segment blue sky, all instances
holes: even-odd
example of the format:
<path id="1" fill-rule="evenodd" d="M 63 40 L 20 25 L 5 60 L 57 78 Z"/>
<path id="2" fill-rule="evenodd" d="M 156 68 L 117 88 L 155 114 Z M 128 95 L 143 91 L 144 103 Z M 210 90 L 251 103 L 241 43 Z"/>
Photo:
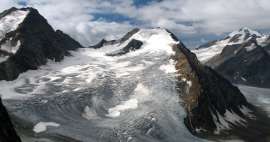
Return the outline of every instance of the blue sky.
<path id="1" fill-rule="evenodd" d="M 206 41 L 221 38 L 230 32 L 238 29 L 242 27 L 248 27 L 266 33 L 269 31 L 270 27 L 270 0 L 230 0 L 230 3 L 226 0 L 60 0 L 0 0 L 0 10 L 6 9 L 12 6 L 21 7 L 31 6 L 38 9 L 40 13 L 44 16 L 55 29 L 60 29 L 74 37 L 84 45 L 89 45 L 94 44 L 103 38 L 111 39 L 118 38 L 133 28 L 137 27 L 142 28 L 150 28 L 159 27 L 166 28 L 174 33 L 189 47 L 194 47 Z"/>

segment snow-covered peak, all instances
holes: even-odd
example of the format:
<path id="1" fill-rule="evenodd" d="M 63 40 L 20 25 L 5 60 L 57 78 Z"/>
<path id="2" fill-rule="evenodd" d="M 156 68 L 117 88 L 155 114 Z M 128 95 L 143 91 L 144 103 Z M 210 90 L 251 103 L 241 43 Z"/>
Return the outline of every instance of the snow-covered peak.
<path id="1" fill-rule="evenodd" d="M 135 33 L 134 33 L 127 39 L 124 42 L 120 43 L 116 43 L 113 45 L 107 45 L 103 46 L 100 50 L 105 50 L 105 54 L 109 54 L 113 53 L 114 54 L 118 52 L 120 52 L 130 44 L 133 40 L 138 40 L 136 41 L 142 42 L 142 46 L 140 50 L 140 52 L 152 52 L 150 53 L 157 52 L 164 52 L 170 54 L 170 55 L 175 53 L 174 52 L 172 49 L 172 45 L 180 43 L 177 41 L 174 39 L 173 40 L 172 34 L 165 29 L 157 28 L 153 28 L 155 29 L 140 29 Z"/>
<path id="2" fill-rule="evenodd" d="M 130 38 L 135 39 L 143 42 L 145 44 L 152 45 L 154 46 L 150 46 L 152 50 L 163 50 L 168 52 L 169 53 L 173 53 L 172 48 L 164 48 L 167 47 L 169 45 L 177 44 L 179 41 L 175 41 L 172 37 L 171 33 L 170 33 L 165 29 L 158 28 L 154 29 L 141 29 L 135 34 Z M 149 47 L 148 45 L 147 47 Z"/>
<path id="3" fill-rule="evenodd" d="M 245 35 L 254 36 L 254 35 L 258 37 L 264 36 L 262 34 L 254 30 L 250 29 L 246 27 L 242 27 L 244 28 L 241 28 L 237 31 L 231 32 L 229 35 L 229 37 L 234 37 L 236 35 Z"/>
<path id="4" fill-rule="evenodd" d="M 5 35 L 6 34 L 17 29 L 19 25 L 20 24 L 21 24 L 29 12 L 29 10 L 24 10 L 18 9 L 13 11 L 12 11 L 3 17 L 0 17 L 0 39 L 2 39 Z"/>
<path id="5" fill-rule="evenodd" d="M 225 38 L 221 40 L 219 40 L 212 42 L 208 42 L 212 44 L 207 44 L 203 47 L 205 48 L 198 48 L 197 50 L 193 50 L 193 52 L 197 55 L 198 59 L 202 62 L 206 62 L 215 56 L 221 53 L 226 46 L 239 45 L 250 42 L 252 39 L 253 41 L 251 42 L 256 42 L 257 44 L 261 46 L 265 46 L 267 44 L 266 41 L 267 40 L 269 36 L 265 35 L 262 34 L 254 30 L 250 29 L 246 27 L 244 27 L 236 31 L 232 32 Z M 255 45 L 247 48 L 247 51 L 253 51 L 250 49 L 255 49 Z"/>

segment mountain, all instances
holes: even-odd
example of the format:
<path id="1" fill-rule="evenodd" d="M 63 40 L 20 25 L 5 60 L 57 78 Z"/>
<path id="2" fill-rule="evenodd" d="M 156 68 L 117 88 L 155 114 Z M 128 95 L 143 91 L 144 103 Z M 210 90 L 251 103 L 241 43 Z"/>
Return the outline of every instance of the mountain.
<path id="1" fill-rule="evenodd" d="M 228 36 L 222 40 L 214 41 L 210 42 L 199 47 L 192 51 L 199 57 L 200 61 L 211 67 L 228 79 L 233 83 L 250 85 L 254 86 L 265 87 L 270 88 L 270 61 L 269 63 L 270 57 L 269 51 L 270 41 L 269 43 L 270 36 L 261 34 L 255 31 L 251 30 L 247 28 L 243 28 L 238 31 L 233 32 Z"/>
<path id="2" fill-rule="evenodd" d="M 188 50 L 172 33 L 164 29 L 134 29 L 119 40 L 107 41 L 91 48 L 80 48 L 58 64 L 50 63 L 40 69 L 22 74 L 18 79 L 8 83 L 4 82 L 0 83 L 7 92 L 4 96 L 7 107 L 12 113 L 13 119 L 20 134 L 31 139 L 46 138 L 55 141 L 100 141 L 104 142 L 111 141 L 176 141 L 180 139 L 187 141 L 202 141 L 191 134 L 201 137 L 212 137 L 220 139 L 222 135 L 229 136 L 234 135 L 244 139 L 253 138 L 258 134 L 265 140 L 268 130 L 251 129 L 248 137 L 238 132 L 255 124 L 261 117 L 256 115 L 256 109 L 248 103 L 242 93 L 228 81 L 219 75 L 212 69 L 201 64 L 193 53 Z M 8 96 L 10 90 L 16 90 L 17 96 Z M 22 82 L 22 84 L 10 85 L 16 82 Z M 236 132 L 232 134 L 227 132 Z"/>
<path id="3" fill-rule="evenodd" d="M 172 48 L 171 55 L 167 57 L 175 63 L 173 68 L 175 68 L 177 76 L 177 86 L 181 99 L 183 99 L 183 105 L 187 112 L 187 116 L 185 119 L 185 123 L 192 133 L 197 133 L 198 128 L 210 132 L 218 131 L 223 127 L 216 123 L 214 119 L 219 119 L 220 116 L 226 116 L 227 110 L 231 111 L 235 115 L 243 116 L 241 110 L 241 106 L 249 107 L 249 105 L 244 97 L 237 88 L 233 86 L 226 80 L 220 76 L 211 69 L 200 64 L 195 55 L 188 50 L 171 32 L 162 29 L 142 30 L 135 29 L 127 34 L 129 38 L 125 40 L 116 40 L 113 42 L 107 41 L 107 44 L 98 48 L 107 48 L 115 46 L 117 50 L 107 53 L 108 56 L 122 56 L 131 52 L 140 52 L 139 49 L 143 48 L 142 46 L 150 44 L 158 46 L 159 42 L 162 46 L 162 40 L 172 41 L 167 43 L 168 45 L 157 47 L 147 47 L 151 50 L 155 50 L 155 48 L 162 48 L 159 50 L 171 50 L 171 49 L 161 49 L 164 48 Z M 156 36 L 160 38 L 152 41 L 151 37 L 155 37 Z M 100 45 L 101 41 L 98 45 Z M 231 89 L 224 89 L 229 88 Z"/>
<path id="4" fill-rule="evenodd" d="M 3 106 L 2 101 L 0 98 L 0 118 L 1 122 L 0 127 L 0 141 L 3 142 L 21 142 L 21 141 L 18 135 L 17 135 L 12 123 L 9 116 L 7 111 L 5 107 Z"/>
<path id="5" fill-rule="evenodd" d="M 239 89 L 212 69 L 202 64 L 192 52 L 172 33 L 165 29 L 134 29 L 118 40 L 108 41 L 104 39 L 96 45 L 84 48 L 77 42 L 61 31 L 55 31 L 39 13 L 34 8 L 25 8 L 21 9 L 11 8 L 0 15 L 1 45 L 0 82 L 1 90 L 0 94 L 13 122 L 15 128 L 23 141 L 83 142 L 96 141 L 109 142 L 116 141 L 139 142 L 143 141 L 156 142 L 178 142 L 180 139 L 184 141 L 205 141 L 199 137 L 212 140 L 233 139 L 241 139 L 250 142 L 255 140 L 262 141 L 268 141 L 270 133 L 270 122 L 262 111 L 249 103 Z M 13 130 L 11 124 L 6 123 L 10 126 L 0 125 L 0 130 L 6 131 Z M 0 117 L 10 122 L 5 111 L 1 111 Z"/>
<path id="6" fill-rule="evenodd" d="M 30 69 L 37 69 L 41 65 L 47 64 L 47 60 L 61 61 L 65 57 L 63 56 L 69 55 L 69 50 L 74 50 L 82 47 L 81 45 L 70 37 L 59 30 L 55 31 L 48 23 L 46 19 L 40 15 L 36 9 L 30 8 L 24 8 L 20 9 L 12 8 L 5 11 L 0 14 L 0 80 L 12 80 L 18 77 L 19 74 L 26 71 Z"/>

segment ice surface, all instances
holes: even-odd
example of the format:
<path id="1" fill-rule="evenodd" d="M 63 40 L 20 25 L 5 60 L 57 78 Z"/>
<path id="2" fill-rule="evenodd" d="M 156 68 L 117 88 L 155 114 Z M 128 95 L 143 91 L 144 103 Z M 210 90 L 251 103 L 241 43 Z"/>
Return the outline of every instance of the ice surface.
<path id="1" fill-rule="evenodd" d="M 270 98 L 269 93 L 270 95 L 270 89 L 266 88 L 251 87 L 249 86 L 240 85 L 238 86 L 242 93 L 244 94 L 248 101 L 257 106 L 264 109 L 268 114 L 269 118 L 270 116 Z M 249 116 L 254 118 L 254 117 L 250 111 L 249 109 L 243 107 L 241 110 L 244 113 L 249 114 L 251 114 L 247 116 Z"/>

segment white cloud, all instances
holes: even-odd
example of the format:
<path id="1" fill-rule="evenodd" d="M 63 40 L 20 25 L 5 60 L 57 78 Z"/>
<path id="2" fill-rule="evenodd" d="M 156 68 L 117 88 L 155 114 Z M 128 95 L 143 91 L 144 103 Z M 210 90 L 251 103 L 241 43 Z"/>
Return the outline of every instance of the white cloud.
<path id="1" fill-rule="evenodd" d="M 103 38 L 108 39 L 117 39 L 124 35 L 125 33 L 133 28 L 130 24 L 126 23 L 107 22 L 103 21 L 93 21 L 89 22 L 82 22 L 77 25 L 75 31 L 69 33 L 75 38 L 80 40 L 80 42 L 85 43 L 89 45 L 89 43 L 93 44 L 98 42 L 99 41 Z"/>
<path id="2" fill-rule="evenodd" d="M 132 0 L 52 0 L 28 0 L 28 6 L 32 6 L 38 9 L 56 29 L 60 29 L 69 34 L 85 45 L 89 45 L 95 43 L 103 37 L 112 38 L 110 35 L 117 35 L 115 37 L 122 35 L 134 26 L 128 22 L 115 22 L 96 20 L 93 19 L 94 13 L 116 13 L 130 18 L 140 22 L 140 27 L 163 27 L 171 30 L 178 35 L 187 35 L 190 37 L 195 36 L 202 33 L 207 34 L 221 34 L 226 32 L 230 32 L 241 27 L 248 27 L 261 30 L 270 30 L 270 24 L 270 1 L 268 0 L 215 0 L 164 0 L 160 2 L 153 2 L 147 5 L 138 7 L 134 5 Z M 1 0 L 0 5 L 0 11 L 14 5 L 16 6 L 15 2 L 11 0 Z"/>
<path id="3" fill-rule="evenodd" d="M 3 11 L 13 6 L 17 6 L 17 5 L 16 1 L 8 0 L 1 0 L 0 5 L 0 11 Z"/>

